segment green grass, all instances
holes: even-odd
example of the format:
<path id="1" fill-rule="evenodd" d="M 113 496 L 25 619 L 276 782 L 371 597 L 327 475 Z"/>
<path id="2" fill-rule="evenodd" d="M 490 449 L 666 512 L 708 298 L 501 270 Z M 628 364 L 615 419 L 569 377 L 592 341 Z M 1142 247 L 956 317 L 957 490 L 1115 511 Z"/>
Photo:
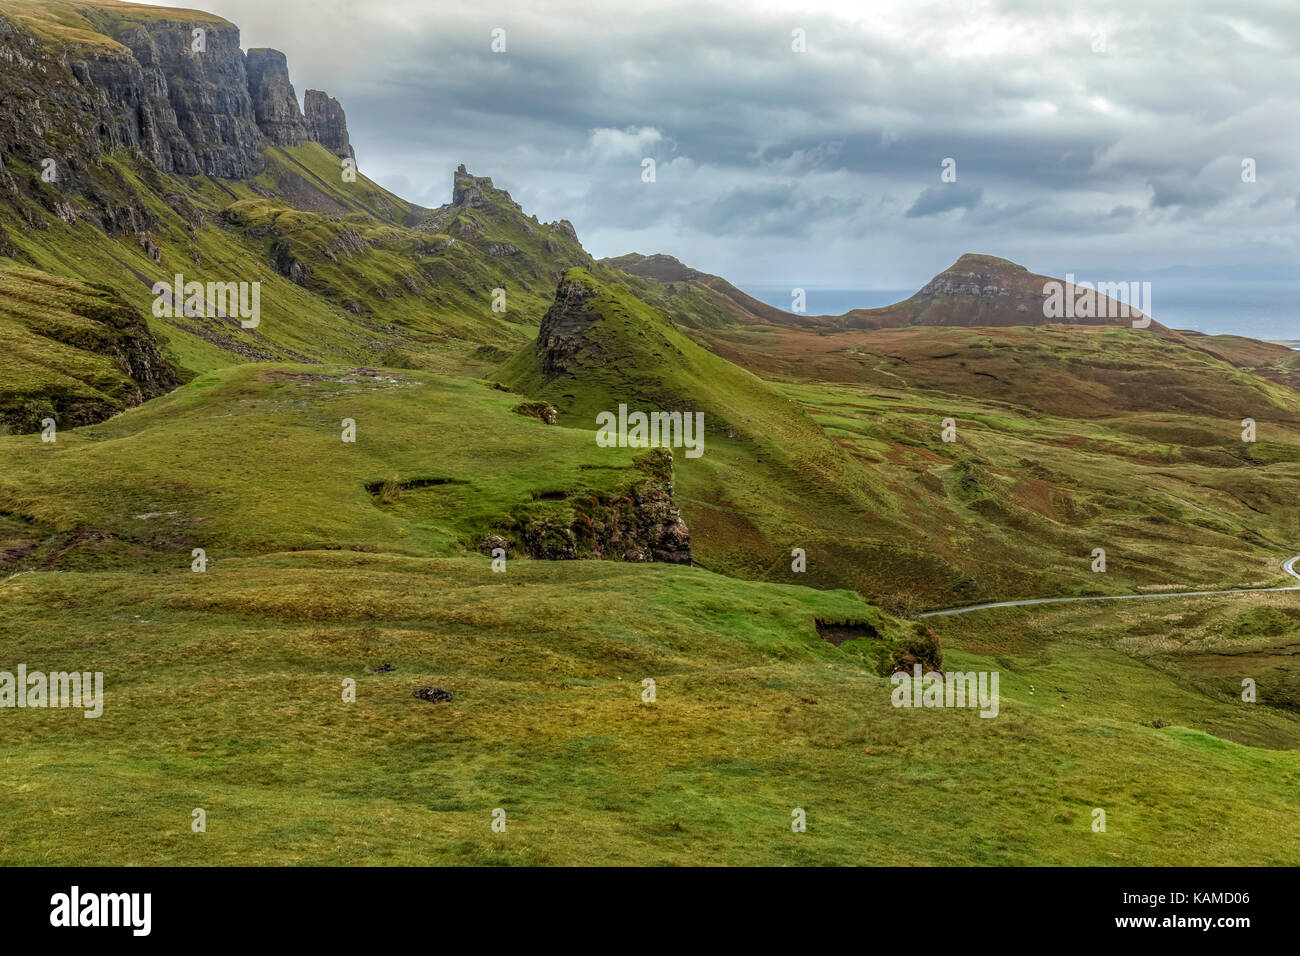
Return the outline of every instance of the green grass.
<path id="1" fill-rule="evenodd" d="M 199 10 L 164 8 L 150 5 L 100 0 L 0 0 L 0 11 L 43 42 L 60 47 L 70 46 L 99 53 L 118 54 L 125 52 L 126 48 L 111 38 L 111 31 L 129 23 L 158 21 L 231 27 L 229 21 Z"/>
<path id="2" fill-rule="evenodd" d="M 927 330 L 893 334 L 887 354 L 962 348 L 974 338 L 998 368 L 1017 363 L 1030 383 L 1045 381 L 1061 362 L 1074 370 L 1062 398 L 1036 408 L 1047 387 L 1030 384 L 1020 406 L 990 394 L 976 359 L 919 372 L 913 360 L 905 373 L 923 382 L 871 381 L 879 356 L 861 352 L 844 367 L 820 363 L 802 375 L 833 375 L 835 380 L 773 383 L 744 372 L 700 346 L 656 308 L 580 269 L 568 276 L 595 293 L 584 308 L 595 318 L 571 372 L 544 382 L 534 345 L 524 346 L 497 374 L 518 391 L 553 402 L 577 425 L 626 400 L 634 408 L 705 411 L 706 453 L 678 470 L 677 493 L 694 535 L 696 560 L 713 570 L 744 577 L 856 590 L 901 613 L 1004 598 L 1131 592 L 1152 587 L 1221 588 L 1282 583 L 1278 562 L 1300 550 L 1300 519 L 1292 493 L 1300 474 L 1300 401 L 1294 392 L 1170 340 L 1142 339 L 1152 358 L 1179 366 L 1181 399 L 1157 411 L 1107 407 L 1106 415 L 1070 415 L 1070 382 L 1111 380 L 1116 342 L 1130 333 L 1098 328 L 1069 339 L 1052 330 Z M 872 337 L 788 332 L 771 351 L 818 347 L 836 362 L 845 361 L 834 341 L 872 343 Z M 1208 410 L 1232 400 L 1267 422 L 1257 444 L 1241 442 L 1239 417 L 1214 418 Z M 1141 395 L 1147 367 L 1138 360 L 1105 387 Z M 790 551 L 797 546 L 808 552 L 808 571 L 792 573 Z M 941 421 L 958 421 L 958 441 L 942 442 Z M 1092 573 L 1092 551 L 1107 550 L 1107 573 Z"/>
<path id="3" fill-rule="evenodd" d="M 589 431 L 548 426 L 512 411 L 520 398 L 464 378 L 441 377 L 410 370 L 361 371 L 336 367 L 247 365 L 205 375 L 167 396 L 94 427 L 62 433 L 55 444 L 42 443 L 37 435 L 11 437 L 0 442 L 0 488 L 10 512 L 20 514 L 50 534 L 34 563 L 86 532 L 113 535 L 98 547 L 68 558 L 110 567 L 144 560 L 187 564 L 192 547 L 208 547 L 214 558 L 226 553 L 330 546 L 429 554 L 458 553 L 473 545 L 495 525 L 544 492 L 609 491 L 637 475 L 630 450 L 597 448 Z M 405 493 L 386 503 L 368 488 L 390 482 L 415 482 L 445 481 Z M 354 421 L 356 442 L 343 442 L 344 419 Z"/>
<path id="4" fill-rule="evenodd" d="M 631 466 L 630 450 L 597 448 L 587 427 L 550 426 L 514 412 L 519 397 L 472 381 L 398 369 L 367 376 L 345 368 L 248 365 L 202 376 L 168 396 L 43 445 L 35 435 L 0 438 L 7 534 L 37 545 L 0 587 L 8 631 L 3 666 L 104 671 L 108 694 L 101 719 L 60 711 L 7 712 L 1 827 L 14 835 L 0 854 L 5 863 L 460 863 L 1287 864 L 1295 848 L 1295 749 L 1300 723 L 1282 706 L 1245 706 L 1105 633 L 1076 610 L 938 622 L 947 668 L 1000 671 L 1001 715 L 989 721 L 971 711 L 895 710 L 871 640 L 833 647 L 816 636 L 815 621 L 872 621 L 885 649 L 909 630 L 847 591 L 741 581 L 694 567 L 512 559 L 500 575 L 471 546 L 494 517 L 561 485 L 612 487 Z M 461 481 L 382 498 L 385 484 L 437 477 Z M 702 460 L 678 459 L 678 485 L 702 463 L 725 467 L 712 445 Z M 410 695 L 426 684 L 452 690 L 452 704 L 429 704 Z M 206 547 L 213 561 L 202 575 L 189 570 L 191 547 Z M 789 832 L 794 807 L 808 811 L 809 833 Z M 357 421 L 356 444 L 338 441 L 343 416 Z M 1091 808 L 1107 809 L 1108 833 L 1091 832 Z M 208 812 L 208 833 L 189 831 L 193 808 Z M 641 703 L 642 678 L 656 680 L 657 702 Z M 491 811 L 507 810 L 507 833 L 491 832 Z M 358 701 L 342 702 L 343 679 L 357 680 Z"/>
<path id="5" fill-rule="evenodd" d="M 1121 655 L 1044 650 L 1023 674 L 986 655 L 950 651 L 949 667 L 1002 668 L 1001 715 L 986 721 L 971 711 L 897 710 L 889 705 L 890 684 L 815 636 L 813 617 L 869 613 L 849 594 L 739 582 L 694 569 L 595 562 L 518 562 L 494 575 L 486 558 L 429 559 L 321 551 L 226 561 L 206 572 L 21 574 L 0 586 L 15 635 L 6 653 L 35 665 L 105 671 L 105 714 L 96 721 L 65 711 L 10 712 L 0 729 L 5 740 L 4 863 L 277 864 L 442 863 L 1288 864 L 1296 847 L 1296 754 L 1235 746 L 1194 728 L 1232 710 Z M 423 684 L 447 687 L 456 700 L 435 706 L 410 696 Z M 1108 833 L 1090 831 L 1094 806 L 1107 809 Z M 809 814 L 806 835 L 789 831 L 795 806 Z M 190 811 L 206 810 L 208 833 L 190 832 Z M 507 810 L 507 833 L 491 832 L 491 811 Z M 656 680 L 656 703 L 640 700 L 644 677 Z M 343 679 L 357 680 L 357 702 L 342 702 Z M 1172 723 L 1157 731 L 1138 722 L 1152 712 Z M 1112 709 L 1102 691 L 1125 695 Z"/>
<path id="6" fill-rule="evenodd" d="M 28 269 L 6 269 L 0 284 L 0 428 L 16 431 L 37 431 L 46 417 L 68 426 L 98 420 L 155 395 L 175 383 L 174 372 L 161 362 L 144 323 L 124 301 L 105 286 L 94 286 Z"/>

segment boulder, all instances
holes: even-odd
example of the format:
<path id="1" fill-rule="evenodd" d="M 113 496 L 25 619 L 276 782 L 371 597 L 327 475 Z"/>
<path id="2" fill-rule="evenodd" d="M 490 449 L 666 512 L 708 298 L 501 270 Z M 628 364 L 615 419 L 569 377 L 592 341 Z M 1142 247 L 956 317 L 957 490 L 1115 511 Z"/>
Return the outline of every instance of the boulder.
<path id="1" fill-rule="evenodd" d="M 435 703 L 440 702 L 449 702 L 453 700 L 452 693 L 440 687 L 431 687 L 427 686 L 418 689 L 413 692 L 413 697 Z"/>

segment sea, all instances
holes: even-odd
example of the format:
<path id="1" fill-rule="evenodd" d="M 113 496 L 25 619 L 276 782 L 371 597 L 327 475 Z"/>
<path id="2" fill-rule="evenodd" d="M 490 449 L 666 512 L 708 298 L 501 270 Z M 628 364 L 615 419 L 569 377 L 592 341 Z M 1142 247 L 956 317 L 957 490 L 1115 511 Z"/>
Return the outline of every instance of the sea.
<path id="1" fill-rule="evenodd" d="M 1300 349 L 1300 280 L 1249 280 L 1152 277 L 1152 317 L 1167 327 L 1197 331 L 1207 334 L 1231 334 L 1269 341 L 1283 342 Z M 852 309 L 881 307 L 909 298 L 916 290 L 863 289 L 805 286 L 807 315 L 839 315 Z M 746 293 L 770 305 L 789 311 L 791 303 L 791 286 L 743 286 Z"/>

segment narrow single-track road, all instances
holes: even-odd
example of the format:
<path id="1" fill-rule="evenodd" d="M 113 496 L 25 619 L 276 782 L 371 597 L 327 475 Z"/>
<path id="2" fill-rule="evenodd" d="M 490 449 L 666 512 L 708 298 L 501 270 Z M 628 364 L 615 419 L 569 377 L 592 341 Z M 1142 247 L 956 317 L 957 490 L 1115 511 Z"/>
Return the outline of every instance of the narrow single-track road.
<path id="1" fill-rule="evenodd" d="M 921 617 L 957 615 L 992 608 L 1093 601 L 1202 596 L 1231 594 L 1289 591 L 1300 591 L 1299 585 L 1265 588 L 1244 588 L 1220 590 L 1173 592 L 1158 592 L 1118 595 L 1066 597 L 1030 599 L 990 603 L 926 612 L 919 615 Z M 1296 566 L 1300 559 L 1298 555 L 1282 563 L 1282 570 L 1300 580 L 1300 572 Z"/>

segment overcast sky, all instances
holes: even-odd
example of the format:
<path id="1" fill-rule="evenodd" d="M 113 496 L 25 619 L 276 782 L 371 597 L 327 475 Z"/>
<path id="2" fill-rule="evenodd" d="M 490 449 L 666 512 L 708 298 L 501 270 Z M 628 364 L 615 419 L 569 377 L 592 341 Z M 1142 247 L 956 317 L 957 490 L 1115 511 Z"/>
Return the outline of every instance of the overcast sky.
<path id="1" fill-rule="evenodd" d="M 1003 256 L 1045 273 L 1241 264 L 1277 277 L 1293 277 L 1300 258 L 1297 200 L 1300 195 L 1300 3 L 1241 0 L 1154 2 L 826 2 L 822 3 L 496 0 L 209 0 L 198 5 L 240 25 L 244 47 L 271 46 L 286 52 L 295 89 L 322 88 L 343 103 L 361 171 L 406 198 L 432 207 L 449 201 L 454 166 L 489 176 L 542 221 L 567 217 L 594 256 L 663 252 L 740 284 L 913 288 L 969 250 Z M 944 158 L 956 160 L 956 182 L 940 181 Z M 644 158 L 656 160 L 656 182 L 642 182 Z M 505 53 L 491 51 L 493 29 L 505 30 Z M 1256 163 L 1257 182 L 1241 180 L 1246 157 Z M 803 30 L 807 52 L 792 50 L 794 30 Z"/>

